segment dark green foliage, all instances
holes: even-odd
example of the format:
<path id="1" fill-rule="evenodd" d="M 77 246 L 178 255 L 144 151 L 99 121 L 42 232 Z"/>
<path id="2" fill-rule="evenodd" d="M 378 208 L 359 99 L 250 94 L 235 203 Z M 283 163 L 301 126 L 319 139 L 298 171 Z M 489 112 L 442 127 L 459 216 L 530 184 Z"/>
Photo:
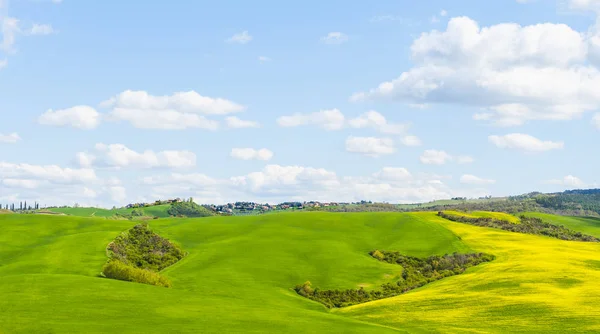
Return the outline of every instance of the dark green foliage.
<path id="1" fill-rule="evenodd" d="M 185 253 L 177 246 L 173 244 L 168 240 L 154 233 L 149 229 L 146 223 L 134 226 L 131 230 L 117 237 L 114 241 L 109 244 L 108 249 L 111 254 L 111 258 L 133 266 L 139 268 L 159 271 L 175 263 L 184 257 Z"/>
<path id="2" fill-rule="evenodd" d="M 120 235 L 112 242 L 108 245 L 107 250 L 110 256 L 110 261 L 103 267 L 103 274 L 109 278 L 168 287 L 170 284 L 168 280 L 160 275 L 158 272 L 172 265 L 177 262 L 185 256 L 184 251 L 166 239 L 152 232 L 146 223 L 135 226 L 130 230 Z"/>
<path id="3" fill-rule="evenodd" d="M 144 211 L 142 210 L 144 209 L 133 209 L 131 213 L 131 216 L 134 217 L 141 217 L 145 215 Z"/>
<path id="4" fill-rule="evenodd" d="M 214 214 L 210 211 L 204 207 L 193 202 L 181 202 L 177 203 L 173 203 L 169 209 L 168 214 L 172 216 L 198 217 L 202 217 L 213 216 Z"/>
<path id="5" fill-rule="evenodd" d="M 106 277 L 114 279 L 158 286 L 166 287 L 170 287 L 171 285 L 170 281 L 165 277 L 156 272 L 150 270 L 137 268 L 130 265 L 128 265 L 117 260 L 110 260 L 103 268 L 103 273 Z"/>
<path id="6" fill-rule="evenodd" d="M 532 199 L 522 200 L 513 200 L 509 198 L 508 200 L 494 200 L 479 202 L 443 205 L 411 209 L 410 211 L 441 211 L 445 210 L 468 211 L 479 211 L 502 212 L 513 214 L 516 214 L 520 212 L 537 211 L 543 212 L 544 211 L 542 207 Z"/>
<path id="7" fill-rule="evenodd" d="M 497 228 L 509 231 L 529 234 L 542 235 L 564 240 L 571 240 L 591 242 L 600 242 L 600 239 L 571 230 L 563 226 L 555 225 L 545 222 L 538 218 L 522 216 L 520 216 L 521 224 L 514 224 L 506 221 L 490 218 L 475 218 L 450 214 L 440 211 L 437 215 L 443 218 L 457 222 L 465 223 L 478 226 Z"/>
<path id="8" fill-rule="evenodd" d="M 305 297 L 319 302 L 330 308 L 339 308 L 399 295 L 434 281 L 447 277 L 463 273 L 468 268 L 484 262 L 491 262 L 496 257 L 485 253 L 463 254 L 454 253 L 450 255 L 438 256 L 431 256 L 424 259 L 402 255 L 398 252 L 374 250 L 369 254 L 379 261 L 401 265 L 403 269 L 396 282 L 383 284 L 380 289 L 368 291 L 363 288 L 343 290 L 327 290 L 313 289 L 309 281 L 295 287 L 297 293 Z"/>

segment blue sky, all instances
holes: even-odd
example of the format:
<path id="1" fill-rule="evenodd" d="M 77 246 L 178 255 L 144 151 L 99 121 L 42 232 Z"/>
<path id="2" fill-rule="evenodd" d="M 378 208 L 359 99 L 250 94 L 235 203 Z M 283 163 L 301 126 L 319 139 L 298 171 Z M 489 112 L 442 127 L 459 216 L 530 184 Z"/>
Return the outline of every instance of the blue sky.
<path id="1" fill-rule="evenodd" d="M 198 202 L 313 200 L 416 202 L 458 196 L 472 197 L 594 187 L 599 180 L 593 168 L 600 162 L 594 147 L 600 137 L 600 90 L 600 24 L 596 23 L 600 0 L 550 0 L 442 1 L 385 1 L 369 2 L 181 1 L 175 2 L 102 1 L 0 0 L 0 203 L 34 199 L 48 205 L 71 204 L 110 206 L 161 198 L 193 196 Z"/>

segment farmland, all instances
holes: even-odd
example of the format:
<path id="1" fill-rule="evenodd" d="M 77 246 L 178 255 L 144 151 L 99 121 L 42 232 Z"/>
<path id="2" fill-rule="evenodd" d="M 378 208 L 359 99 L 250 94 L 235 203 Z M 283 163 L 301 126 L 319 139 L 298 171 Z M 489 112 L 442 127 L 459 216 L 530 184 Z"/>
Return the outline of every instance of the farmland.
<path id="1" fill-rule="evenodd" d="M 437 217 L 435 212 L 411 213 L 339 213 L 305 212 L 238 217 L 174 218 L 151 220 L 150 227 L 158 234 L 175 242 L 190 254 L 161 273 L 172 281 L 171 289 L 97 277 L 107 259 L 105 248 L 118 234 L 136 225 L 134 221 L 55 215 L 0 215 L 0 254 L 0 332 L 110 332 L 116 328 L 123 333 L 156 332 L 329 332 L 333 333 L 438 332 L 583 332 L 600 331 L 600 288 L 595 284 L 600 278 L 600 243 L 564 241 L 542 236 L 522 234 L 454 222 Z M 296 294 L 293 287 L 306 281 L 321 289 L 375 288 L 400 274 L 399 266 L 375 260 L 368 253 L 375 249 L 393 250 L 409 256 L 422 257 L 452 253 L 484 252 L 497 256 L 494 261 L 469 268 L 465 273 L 440 280 L 399 296 L 332 310 Z M 584 229 L 590 235 L 600 233 L 600 222 L 549 216 L 544 218 L 569 223 L 572 230 Z"/>

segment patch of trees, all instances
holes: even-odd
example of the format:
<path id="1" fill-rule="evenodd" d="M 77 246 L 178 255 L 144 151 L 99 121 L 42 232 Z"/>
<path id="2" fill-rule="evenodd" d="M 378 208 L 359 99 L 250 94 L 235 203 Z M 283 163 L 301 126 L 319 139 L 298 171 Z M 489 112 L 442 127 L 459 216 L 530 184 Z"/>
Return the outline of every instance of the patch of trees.
<path id="1" fill-rule="evenodd" d="M 440 211 L 437 216 L 453 221 L 478 226 L 496 228 L 509 231 L 528 234 L 543 235 L 564 240 L 572 240 L 590 242 L 600 242 L 600 239 L 571 230 L 561 225 L 556 225 L 545 222 L 540 218 L 520 216 L 521 224 L 514 224 L 506 221 L 493 218 L 481 217 L 477 218 L 451 214 Z"/>
<path id="2" fill-rule="evenodd" d="M 437 280 L 462 273 L 468 268 L 486 262 L 490 262 L 496 258 L 492 255 L 482 253 L 464 254 L 453 253 L 442 256 L 431 256 L 427 258 L 418 258 L 403 255 L 399 252 L 375 250 L 369 253 L 372 257 L 380 261 L 395 264 L 402 266 L 402 273 L 397 277 L 395 282 L 383 284 L 378 290 L 367 290 L 362 287 L 358 289 L 336 290 L 323 290 L 313 287 L 309 281 L 295 287 L 295 291 L 302 296 L 319 302 L 330 308 L 339 308 L 358 304 L 380 299 L 397 296 Z"/>
<path id="3" fill-rule="evenodd" d="M 180 247 L 172 243 L 168 240 L 151 231 L 146 223 L 135 226 L 128 231 L 120 235 L 112 242 L 108 245 L 107 250 L 110 258 L 103 268 L 102 272 L 105 277 L 127 281 L 169 287 L 171 284 L 168 279 L 158 273 L 162 270 L 174 264 L 183 258 L 186 254 Z"/>
<path id="4" fill-rule="evenodd" d="M 215 214 L 203 206 L 197 204 L 190 199 L 190 201 L 175 203 L 173 203 L 167 212 L 169 215 L 179 217 L 203 217 L 212 216 Z"/>
<path id="5" fill-rule="evenodd" d="M 397 212 L 406 211 L 399 208 L 396 204 L 380 203 L 364 203 L 362 204 L 355 204 L 345 205 L 313 207 L 308 207 L 306 211 L 314 211 L 337 212 Z"/>
<path id="6" fill-rule="evenodd" d="M 409 211 L 442 211 L 446 210 L 469 211 L 480 211 L 503 212 L 512 214 L 516 214 L 520 212 L 533 211 L 542 211 L 540 205 L 533 200 L 489 200 L 491 201 L 479 202 L 468 202 L 456 204 L 439 205 L 412 209 Z"/>

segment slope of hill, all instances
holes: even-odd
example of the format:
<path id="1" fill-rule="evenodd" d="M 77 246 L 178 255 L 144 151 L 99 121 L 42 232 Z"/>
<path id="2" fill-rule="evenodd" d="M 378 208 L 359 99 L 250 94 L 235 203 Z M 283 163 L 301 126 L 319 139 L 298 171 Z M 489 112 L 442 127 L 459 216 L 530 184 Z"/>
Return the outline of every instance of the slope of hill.
<path id="1" fill-rule="evenodd" d="M 118 213 L 126 215 L 130 214 L 135 209 L 125 209 L 127 208 L 111 210 L 99 208 L 93 208 L 81 207 L 79 208 L 51 208 L 46 210 L 51 212 L 62 213 L 68 215 L 82 217 L 109 217 L 113 216 Z M 141 208 L 146 215 L 151 216 L 155 216 L 163 218 L 171 216 L 167 212 L 171 205 L 156 205 L 158 206 L 153 206 Z"/>
<path id="2" fill-rule="evenodd" d="M 342 214 L 314 212 L 242 217 L 214 217 L 198 219 L 164 219 L 152 221 L 150 225 L 158 234 L 176 242 L 189 252 L 188 256 L 163 272 L 174 284 L 169 289 L 96 277 L 106 259 L 105 246 L 121 232 L 132 227 L 136 222 L 65 216 L 0 215 L 0 311 L 0 329 L 5 332 L 111 332 L 117 327 L 121 333 L 158 332 L 329 332 L 333 333 L 404 332 L 501 332 L 512 331 L 554 332 L 599 330 L 600 292 L 595 282 L 600 280 L 600 244 L 565 241 L 455 223 L 439 218 L 433 213 L 364 213 Z M 498 256 L 495 261 L 471 268 L 466 273 L 441 280 L 401 296 L 332 311 L 295 293 L 293 287 L 308 280 L 315 286 L 327 289 L 369 287 L 384 283 L 399 274 L 398 266 L 377 261 L 367 253 L 374 249 L 387 249 L 418 257 L 455 252 L 485 252 Z"/>

